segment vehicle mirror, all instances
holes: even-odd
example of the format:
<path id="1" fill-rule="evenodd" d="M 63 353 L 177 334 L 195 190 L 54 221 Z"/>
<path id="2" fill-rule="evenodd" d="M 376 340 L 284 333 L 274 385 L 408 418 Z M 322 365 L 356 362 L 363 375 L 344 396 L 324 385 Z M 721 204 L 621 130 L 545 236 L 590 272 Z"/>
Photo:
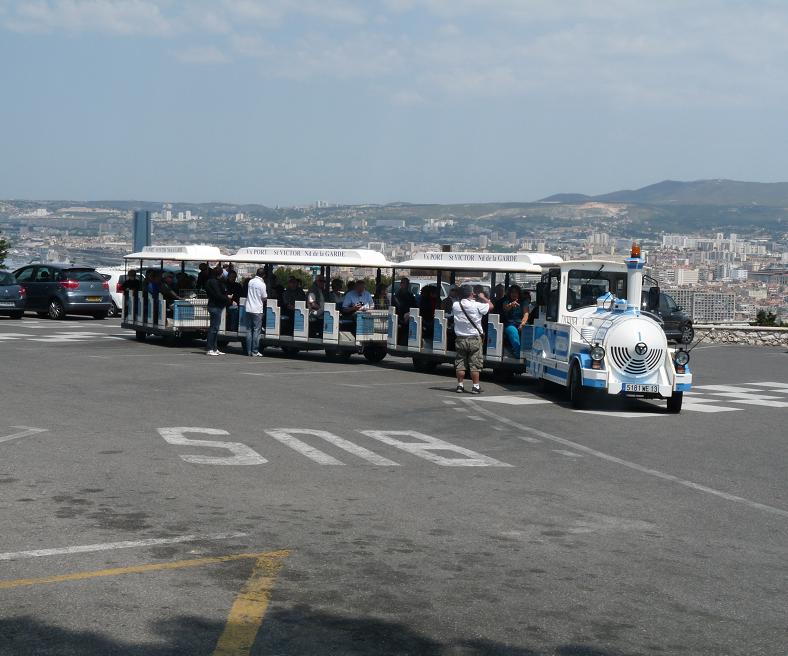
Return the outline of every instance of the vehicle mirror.
<path id="1" fill-rule="evenodd" d="M 660 289 L 657 285 L 649 289 L 648 296 L 648 308 L 651 310 L 655 310 L 659 308 L 660 300 Z"/>
<path id="2" fill-rule="evenodd" d="M 537 306 L 541 307 L 546 306 L 547 302 L 547 298 L 546 287 L 548 283 L 544 282 L 540 282 L 536 284 L 536 302 Z"/>

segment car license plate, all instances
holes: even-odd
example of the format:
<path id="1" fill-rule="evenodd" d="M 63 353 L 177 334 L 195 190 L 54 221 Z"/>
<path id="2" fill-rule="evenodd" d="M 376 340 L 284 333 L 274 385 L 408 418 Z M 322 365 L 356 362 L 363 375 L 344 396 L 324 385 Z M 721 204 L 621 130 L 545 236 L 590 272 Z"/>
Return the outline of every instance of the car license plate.
<path id="1" fill-rule="evenodd" d="M 0 307 L 15 307 L 15 303 L 13 302 L 4 302 L 0 301 Z"/>
<path id="2" fill-rule="evenodd" d="M 659 386 L 650 384 L 622 384 L 622 392 L 649 393 L 659 393 Z"/>
<path id="3" fill-rule="evenodd" d="M 100 297 L 94 296 L 85 297 L 88 302 L 99 302 L 103 299 L 99 296 Z"/>

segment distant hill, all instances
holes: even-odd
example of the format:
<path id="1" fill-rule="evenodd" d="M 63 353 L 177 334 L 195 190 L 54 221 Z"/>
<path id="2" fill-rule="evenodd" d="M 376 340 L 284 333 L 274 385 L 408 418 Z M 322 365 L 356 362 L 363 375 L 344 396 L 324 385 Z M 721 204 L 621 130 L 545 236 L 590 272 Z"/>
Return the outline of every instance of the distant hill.
<path id="1" fill-rule="evenodd" d="M 653 204 L 742 206 L 757 205 L 777 207 L 788 207 L 788 182 L 769 183 L 747 182 L 719 179 L 682 182 L 667 180 L 635 190 L 623 190 L 595 196 L 587 196 L 580 194 L 557 194 L 541 200 L 540 202 L 578 203 L 592 201 L 643 204 Z"/>

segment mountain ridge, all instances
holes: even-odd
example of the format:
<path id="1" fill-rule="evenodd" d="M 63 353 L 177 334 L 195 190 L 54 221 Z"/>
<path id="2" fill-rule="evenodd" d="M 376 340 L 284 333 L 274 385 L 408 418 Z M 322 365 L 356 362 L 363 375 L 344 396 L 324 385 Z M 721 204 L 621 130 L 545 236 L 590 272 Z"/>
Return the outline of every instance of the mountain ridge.
<path id="1" fill-rule="evenodd" d="M 558 193 L 539 200 L 542 203 L 573 203 L 598 202 L 648 204 L 747 206 L 758 205 L 773 207 L 788 207 L 788 182 L 761 183 L 722 179 L 703 179 L 691 181 L 664 180 L 638 189 L 627 189 L 596 195 L 590 195 L 570 193 Z"/>

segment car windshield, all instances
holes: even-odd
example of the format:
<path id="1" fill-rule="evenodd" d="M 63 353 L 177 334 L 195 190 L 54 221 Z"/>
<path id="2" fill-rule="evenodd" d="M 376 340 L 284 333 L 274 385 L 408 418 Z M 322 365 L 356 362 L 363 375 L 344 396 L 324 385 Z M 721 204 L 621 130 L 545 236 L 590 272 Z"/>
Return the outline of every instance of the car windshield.
<path id="1" fill-rule="evenodd" d="M 105 279 L 93 269 L 70 269 L 64 271 L 63 275 L 69 279 L 81 282 L 103 282 Z"/>
<path id="2" fill-rule="evenodd" d="M 622 272 L 606 272 L 602 270 L 574 270 L 569 270 L 568 279 L 566 310 L 572 310 L 595 305 L 599 297 L 611 292 L 618 298 L 626 298 L 626 274 Z"/>
<path id="3" fill-rule="evenodd" d="M 17 284 L 16 280 L 13 275 L 9 272 L 0 271 L 0 286 L 6 286 L 13 285 Z"/>

